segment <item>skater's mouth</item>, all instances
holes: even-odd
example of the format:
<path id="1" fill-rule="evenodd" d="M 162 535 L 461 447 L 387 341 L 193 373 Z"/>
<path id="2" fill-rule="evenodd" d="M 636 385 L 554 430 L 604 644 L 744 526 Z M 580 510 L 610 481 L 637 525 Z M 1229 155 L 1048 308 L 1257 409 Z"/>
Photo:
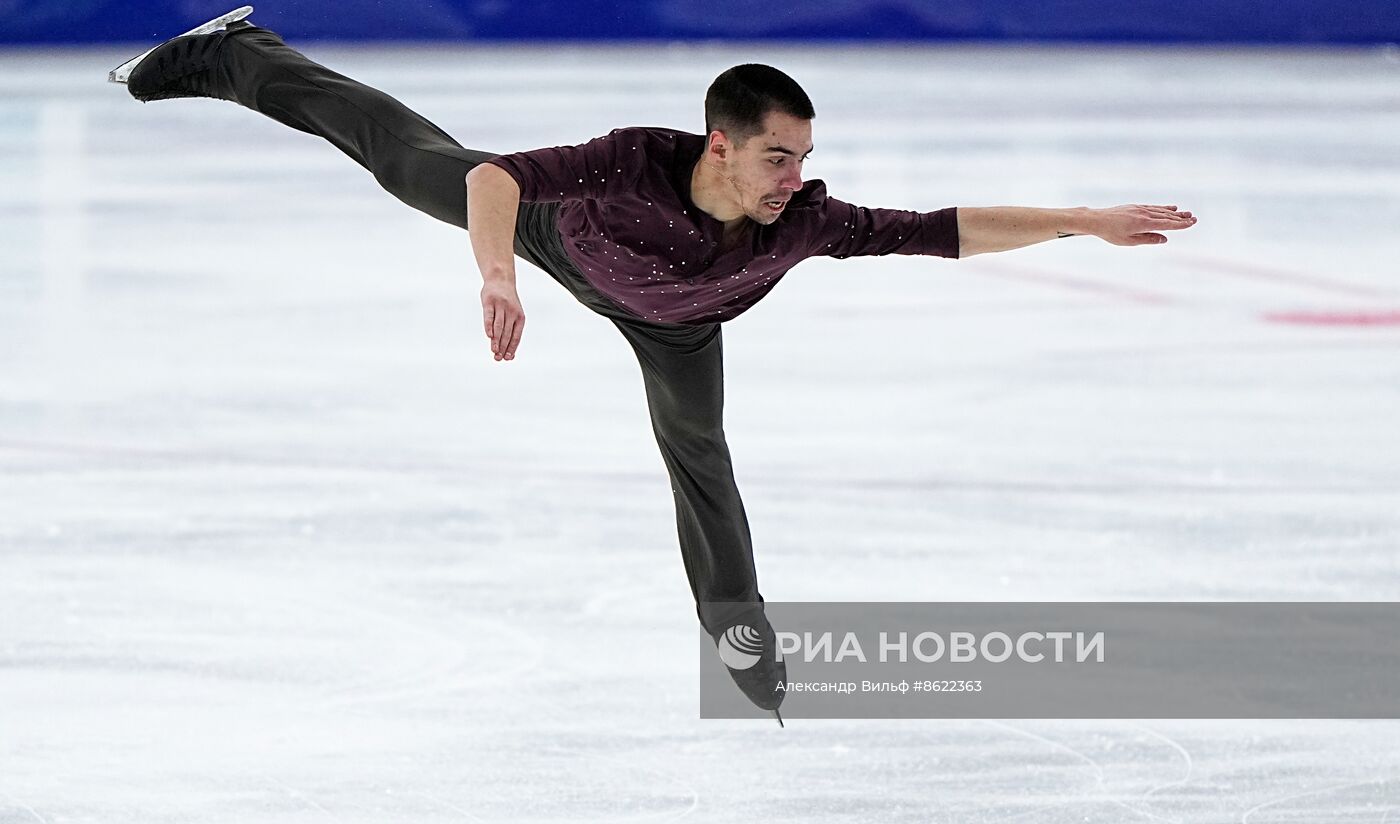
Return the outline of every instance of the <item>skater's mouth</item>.
<path id="1" fill-rule="evenodd" d="M 785 208 L 786 200 L 771 200 L 763 202 L 767 208 L 776 213 L 780 213 Z"/>

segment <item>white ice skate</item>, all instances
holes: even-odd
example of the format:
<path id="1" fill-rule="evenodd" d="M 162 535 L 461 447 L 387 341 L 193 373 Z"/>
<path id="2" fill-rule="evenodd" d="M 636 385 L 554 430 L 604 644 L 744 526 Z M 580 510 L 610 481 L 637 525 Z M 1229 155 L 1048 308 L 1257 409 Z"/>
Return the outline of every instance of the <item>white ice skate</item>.
<path id="1" fill-rule="evenodd" d="M 219 30 L 232 23 L 243 20 L 251 15 L 253 11 L 253 6 L 244 6 L 207 22 L 179 36 L 186 36 L 208 34 Z M 109 82 L 125 84 L 133 70 L 149 55 L 169 40 L 160 44 L 119 66 L 109 73 Z"/>

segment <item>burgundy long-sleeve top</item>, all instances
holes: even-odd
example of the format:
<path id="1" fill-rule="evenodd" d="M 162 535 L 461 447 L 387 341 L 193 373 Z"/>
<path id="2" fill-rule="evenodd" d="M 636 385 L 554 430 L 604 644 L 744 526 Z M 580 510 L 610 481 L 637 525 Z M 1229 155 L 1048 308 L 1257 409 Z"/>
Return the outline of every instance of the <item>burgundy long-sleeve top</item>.
<path id="1" fill-rule="evenodd" d="M 955 207 L 926 213 L 855 206 L 828 196 L 824 182 L 814 178 L 793 194 L 782 215 L 771 225 L 754 224 L 737 248 L 723 249 L 724 223 L 699 210 L 690 199 L 691 174 L 705 147 L 705 137 L 664 128 L 628 127 L 576 146 L 546 148 L 499 156 L 489 161 L 507 172 L 519 185 L 522 202 L 561 202 L 557 223 L 566 253 L 593 286 L 620 307 L 643 319 L 665 323 L 698 324 L 730 320 L 754 305 L 798 262 L 818 254 L 842 259 L 854 255 L 916 254 L 958 257 L 959 241 Z"/>

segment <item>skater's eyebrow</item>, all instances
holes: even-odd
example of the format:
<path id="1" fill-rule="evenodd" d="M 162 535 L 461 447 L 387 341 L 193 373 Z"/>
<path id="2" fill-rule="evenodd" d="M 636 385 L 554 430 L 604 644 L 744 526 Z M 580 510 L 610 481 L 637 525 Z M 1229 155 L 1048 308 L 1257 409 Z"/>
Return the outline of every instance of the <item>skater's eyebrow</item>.
<path id="1" fill-rule="evenodd" d="M 781 146 L 769 146 L 764 151 L 768 153 L 778 153 L 790 156 L 796 156 L 797 152 L 791 149 Z M 803 156 L 804 159 L 812 154 L 815 146 L 811 146 Z"/>

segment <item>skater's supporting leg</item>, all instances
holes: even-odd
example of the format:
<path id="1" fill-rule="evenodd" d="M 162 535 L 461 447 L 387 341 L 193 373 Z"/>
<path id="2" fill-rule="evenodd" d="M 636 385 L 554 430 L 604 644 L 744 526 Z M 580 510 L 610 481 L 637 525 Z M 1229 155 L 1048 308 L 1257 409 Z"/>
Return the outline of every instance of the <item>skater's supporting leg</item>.
<path id="1" fill-rule="evenodd" d="M 760 659 L 747 667 L 728 671 L 741 691 L 760 708 L 777 709 L 785 694 L 777 685 L 786 681 L 786 666 L 777 656 L 776 636 L 767 619 L 757 584 L 749 527 L 735 479 L 722 425 L 723 395 L 723 363 L 720 325 L 666 326 L 614 320 L 634 348 L 641 366 L 653 428 L 672 484 L 682 556 L 703 629 L 714 639 L 728 630 L 741 630 L 760 643 Z"/>
<path id="2" fill-rule="evenodd" d="M 616 322 L 636 352 L 641 366 L 653 429 L 672 483 L 682 557 L 703 627 L 714 634 L 762 601 L 757 586 L 749 526 L 735 479 L 722 425 L 723 393 L 722 339 L 719 324 L 696 327 L 664 327 Z M 733 604 L 731 610 L 719 604 Z"/>

